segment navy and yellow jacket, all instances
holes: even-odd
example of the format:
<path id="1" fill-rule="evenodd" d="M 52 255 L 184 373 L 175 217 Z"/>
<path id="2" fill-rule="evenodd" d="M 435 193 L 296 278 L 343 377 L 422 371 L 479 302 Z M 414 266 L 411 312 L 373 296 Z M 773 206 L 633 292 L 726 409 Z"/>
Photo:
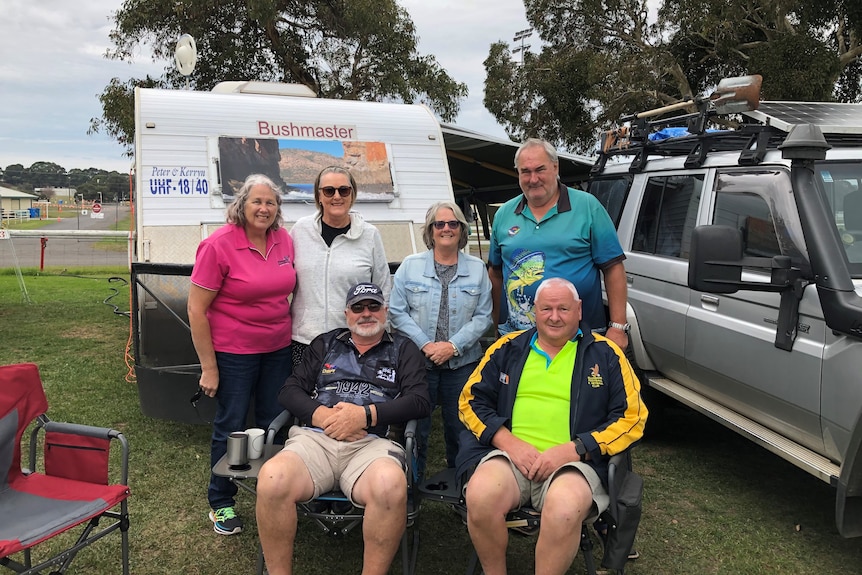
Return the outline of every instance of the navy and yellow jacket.
<path id="1" fill-rule="evenodd" d="M 640 396 L 640 384 L 630 364 L 617 346 L 601 335 L 592 334 L 582 322 L 572 379 L 570 419 L 571 438 L 579 437 L 591 455 L 586 463 L 594 468 L 607 486 L 607 462 L 611 456 L 627 449 L 642 437 L 648 411 Z M 494 449 L 490 442 L 501 426 L 512 427 L 511 418 L 522 371 L 531 348 L 530 341 L 537 331 L 533 329 L 507 334 L 496 341 L 486 352 L 480 363 L 463 388 L 459 402 L 460 419 L 468 429 L 462 433 L 456 465 L 459 478 L 474 467 L 484 455 Z"/>

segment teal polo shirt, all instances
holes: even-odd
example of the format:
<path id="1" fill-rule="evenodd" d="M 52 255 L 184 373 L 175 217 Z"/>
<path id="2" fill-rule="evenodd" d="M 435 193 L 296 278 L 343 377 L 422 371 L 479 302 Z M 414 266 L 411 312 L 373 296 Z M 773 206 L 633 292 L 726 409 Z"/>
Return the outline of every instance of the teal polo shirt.
<path id="1" fill-rule="evenodd" d="M 575 285 L 583 303 L 583 318 L 592 329 L 605 327 L 607 323 L 602 300 L 600 270 L 625 259 L 614 225 L 605 209 L 595 197 L 583 191 L 568 188 L 560 184 L 560 195 L 557 203 L 539 223 L 532 214 L 522 194 L 508 201 L 496 213 L 493 221 L 489 264 L 502 270 L 504 304 L 501 308 L 499 331 L 503 334 L 535 326 L 534 302 L 536 289 L 544 278 L 563 277 Z"/>

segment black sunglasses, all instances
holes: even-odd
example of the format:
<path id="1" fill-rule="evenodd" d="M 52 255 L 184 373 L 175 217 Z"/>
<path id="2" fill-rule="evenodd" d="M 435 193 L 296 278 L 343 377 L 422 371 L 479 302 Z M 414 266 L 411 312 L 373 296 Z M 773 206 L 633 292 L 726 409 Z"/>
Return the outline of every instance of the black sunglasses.
<path id="1" fill-rule="evenodd" d="M 452 220 L 448 221 L 434 221 L 433 224 L 436 229 L 440 230 L 444 229 L 447 225 L 451 229 L 457 229 L 461 227 L 461 222 L 457 220 Z"/>
<path id="2" fill-rule="evenodd" d="M 198 403 L 203 395 L 203 389 L 199 387 L 195 393 L 190 399 L 190 403 L 195 411 L 199 419 L 205 424 L 210 425 L 211 423 L 208 419 L 202 416 L 198 408 Z"/>
<path id="3" fill-rule="evenodd" d="M 352 192 L 353 189 L 352 186 L 341 186 L 337 187 L 331 186 L 326 186 L 318 189 L 328 198 L 334 197 L 336 190 L 342 198 L 348 197 Z"/>
<path id="4" fill-rule="evenodd" d="M 351 311 L 356 314 L 361 314 L 367 308 L 371 312 L 379 312 L 383 305 L 377 302 L 366 303 L 358 302 L 360 303 L 355 303 L 350 306 Z"/>

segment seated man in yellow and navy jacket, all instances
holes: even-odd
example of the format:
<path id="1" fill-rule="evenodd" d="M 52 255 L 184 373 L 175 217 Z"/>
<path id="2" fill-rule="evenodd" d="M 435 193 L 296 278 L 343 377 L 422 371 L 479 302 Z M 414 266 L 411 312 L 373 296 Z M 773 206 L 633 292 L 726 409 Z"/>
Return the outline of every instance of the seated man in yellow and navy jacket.
<path id="1" fill-rule="evenodd" d="M 582 522 L 599 515 L 608 506 L 607 465 L 610 456 L 623 451 L 641 439 L 648 411 L 640 397 L 640 384 L 622 351 L 611 340 L 591 332 L 581 320 L 581 301 L 573 284 L 561 278 L 550 278 L 541 283 L 535 297 L 536 328 L 504 335 L 488 349 L 476 370 L 468 380 L 459 399 L 460 418 L 467 428 L 462 434 L 457 463 L 459 477 L 476 467 L 465 488 L 468 529 L 485 575 L 505 573 L 508 536 L 505 520 L 507 512 L 528 504 L 543 514 L 535 552 L 535 573 L 566 573 L 578 550 Z"/>

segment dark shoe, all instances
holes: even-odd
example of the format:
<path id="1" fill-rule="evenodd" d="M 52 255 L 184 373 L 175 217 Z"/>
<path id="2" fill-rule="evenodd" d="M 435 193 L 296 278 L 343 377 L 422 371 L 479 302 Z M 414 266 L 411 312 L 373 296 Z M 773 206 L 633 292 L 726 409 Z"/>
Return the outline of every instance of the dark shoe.
<path id="1" fill-rule="evenodd" d="M 215 532 L 222 535 L 231 535 L 241 533 L 243 529 L 243 521 L 236 515 L 233 507 L 225 507 L 209 512 L 209 518 L 213 523 Z"/>
<path id="2" fill-rule="evenodd" d="M 354 507 L 349 500 L 338 500 L 330 502 L 330 510 L 331 514 L 336 515 L 344 515 L 350 513 Z"/>
<path id="3" fill-rule="evenodd" d="M 322 500 L 314 500 L 307 503 L 303 504 L 306 509 L 311 513 L 319 514 L 326 513 L 329 509 L 329 502 Z"/>

